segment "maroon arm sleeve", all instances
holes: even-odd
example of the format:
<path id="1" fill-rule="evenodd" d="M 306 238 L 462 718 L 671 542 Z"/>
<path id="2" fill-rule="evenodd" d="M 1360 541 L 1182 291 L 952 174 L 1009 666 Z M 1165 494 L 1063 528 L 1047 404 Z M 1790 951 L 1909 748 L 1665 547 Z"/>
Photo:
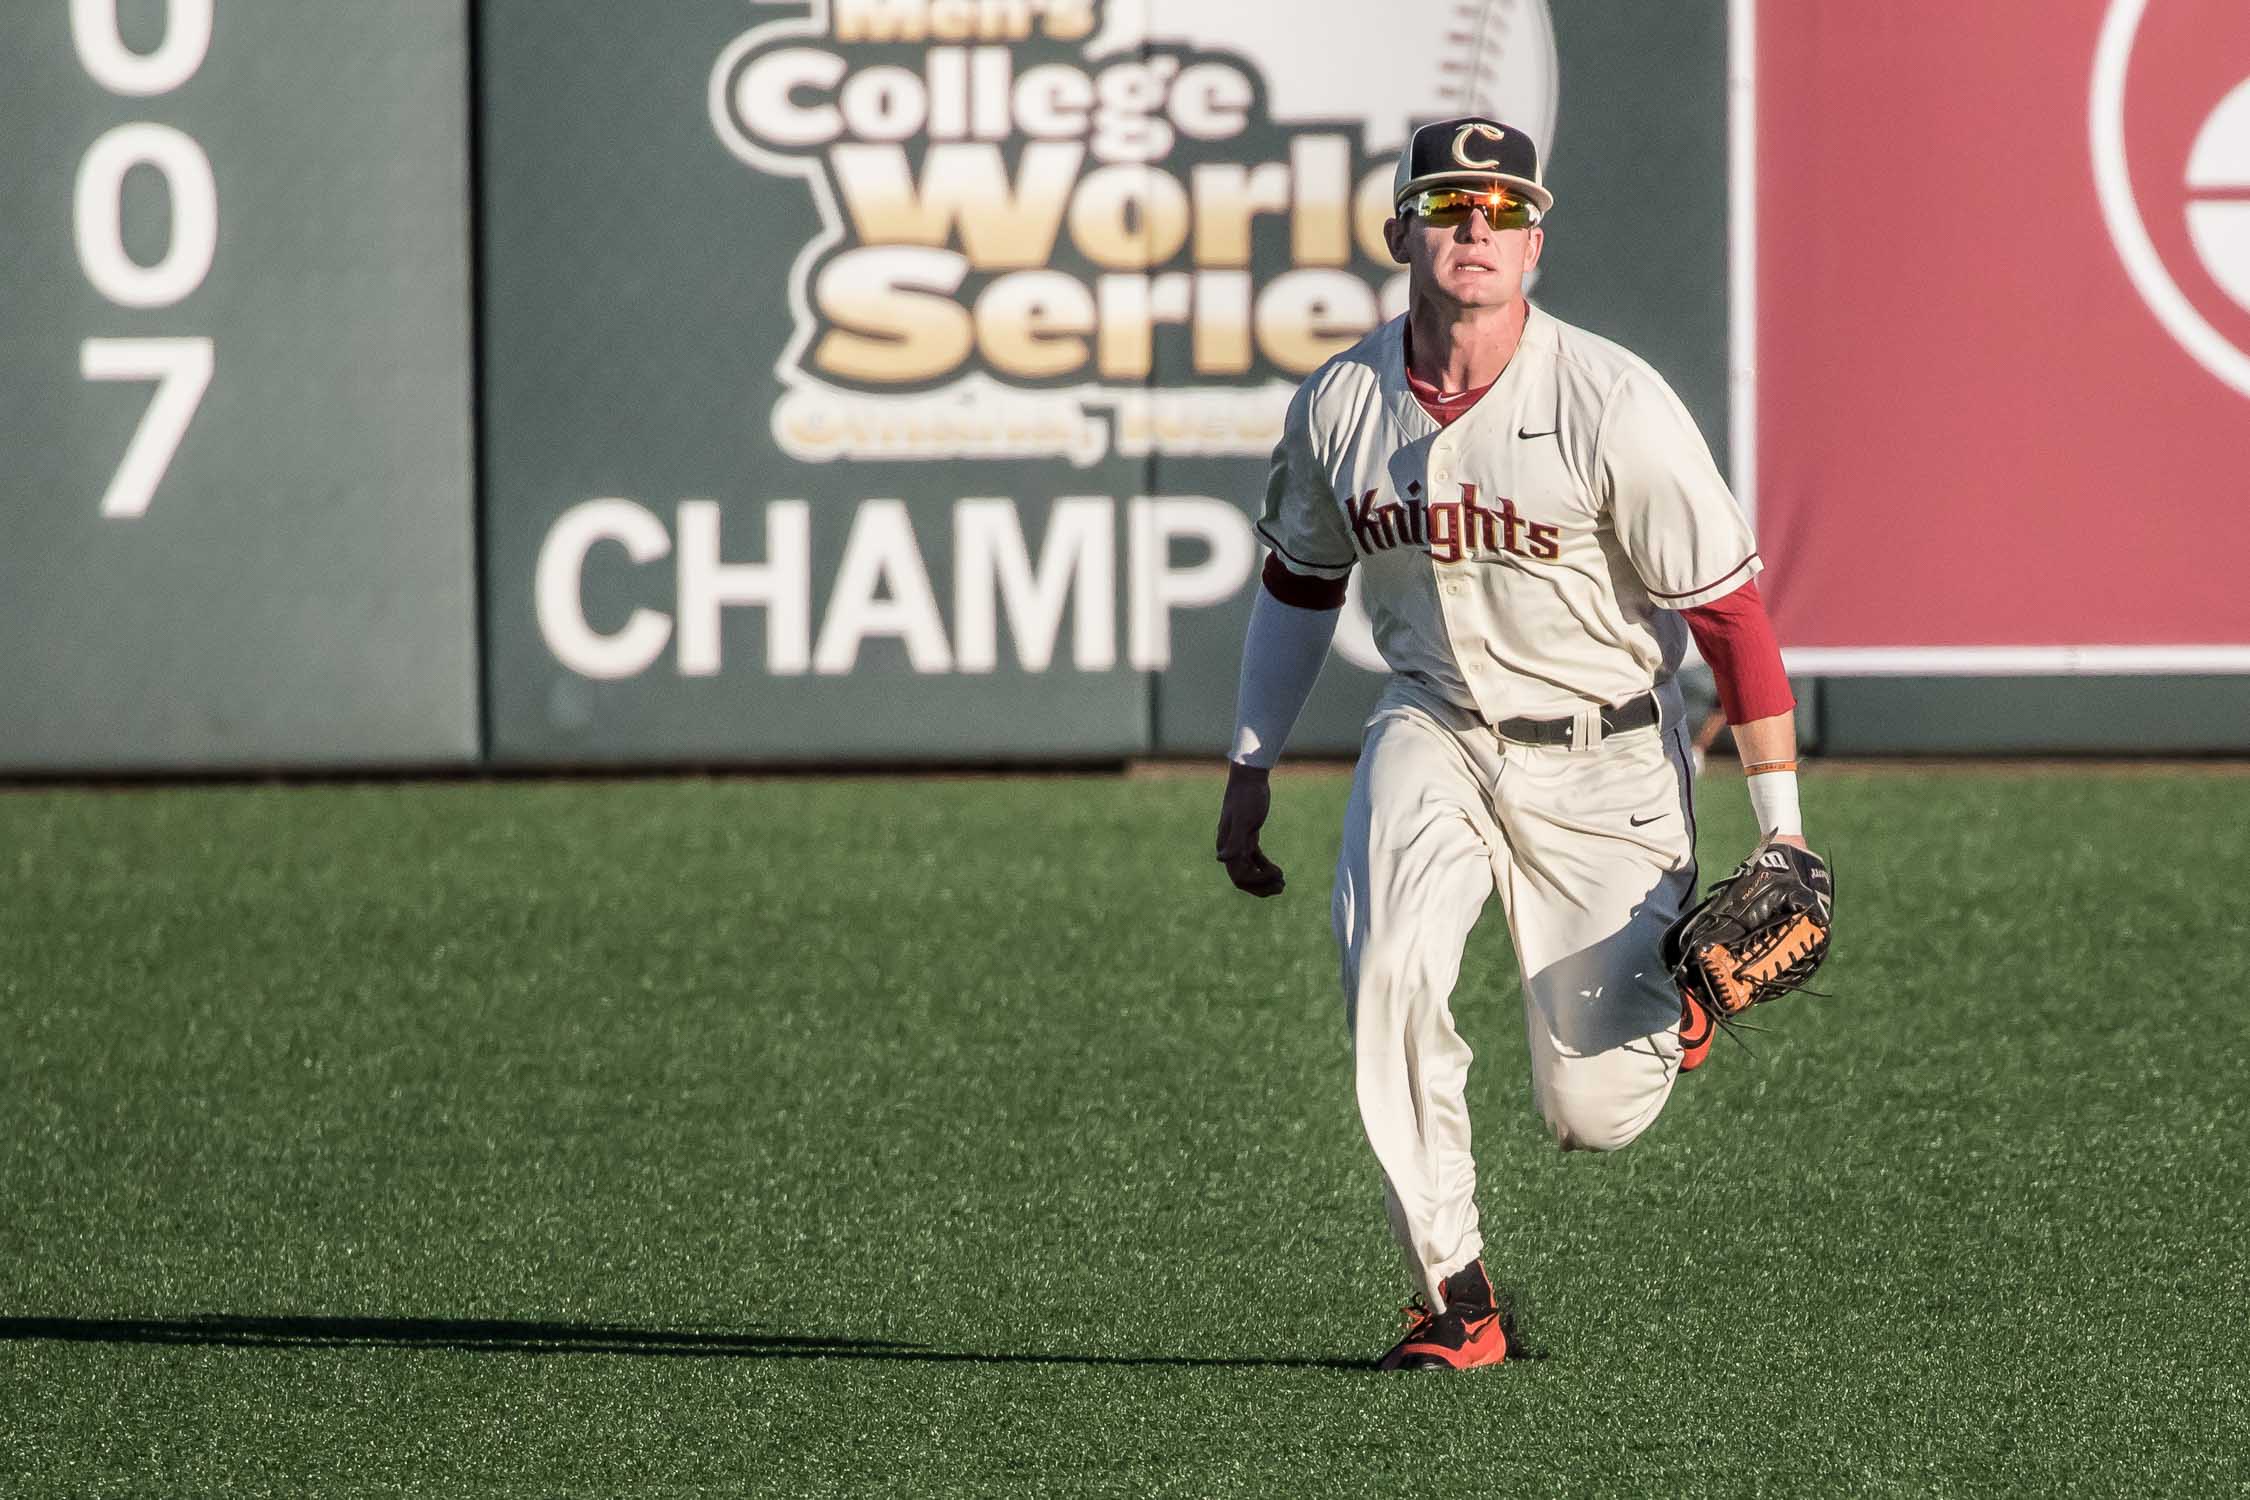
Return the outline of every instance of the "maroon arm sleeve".
<path id="1" fill-rule="evenodd" d="M 1278 555 L 1269 553 L 1262 572 L 1262 584 L 1280 602 L 1302 609 L 1323 610 L 1339 608 L 1345 601 L 1347 586 L 1345 579 L 1330 580 L 1294 573 L 1283 565 Z"/>
<path id="2" fill-rule="evenodd" d="M 1754 579 L 1716 600 L 1682 611 L 1701 654 L 1712 669 L 1727 723 L 1737 725 L 1792 711 L 1795 705 L 1775 636 Z"/>

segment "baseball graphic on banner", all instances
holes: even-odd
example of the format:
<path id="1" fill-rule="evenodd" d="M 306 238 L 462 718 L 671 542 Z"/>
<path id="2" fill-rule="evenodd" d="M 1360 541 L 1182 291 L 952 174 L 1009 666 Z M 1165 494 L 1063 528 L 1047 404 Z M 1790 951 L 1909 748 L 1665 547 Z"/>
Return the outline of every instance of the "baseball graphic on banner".
<path id="1" fill-rule="evenodd" d="M 2250 312 L 2250 78 L 2244 79 L 2209 118 L 2198 137 L 2189 160 L 2187 182 L 2196 197 L 2188 206 L 2188 228 L 2207 272 L 2245 312 Z"/>
<path id="2" fill-rule="evenodd" d="M 1363 118 L 1364 144 L 1371 151 L 1394 150 L 1405 141 L 1410 124 L 1425 119 L 1473 114 L 1495 116 L 1531 133 L 1546 161 L 1552 163 L 1558 73 L 1552 20 L 1545 0 L 1447 0 L 1391 9 L 1371 7 L 1324 16 L 1315 45 L 1305 46 L 1302 0 L 1146 0 L 1143 10 L 1115 3 L 1091 51 L 1131 50 L 1152 42 L 1173 42 L 1244 55 L 1261 63 L 1274 118 L 1286 122 L 1334 121 L 1341 100 Z"/>
<path id="3" fill-rule="evenodd" d="M 2114 0 L 2099 36 L 2091 89 L 2090 130 L 2095 185 L 2112 239 L 2137 291 L 2168 332 L 2207 372 L 2250 397 L 2250 76 L 2250 9 L 2200 0 Z"/>

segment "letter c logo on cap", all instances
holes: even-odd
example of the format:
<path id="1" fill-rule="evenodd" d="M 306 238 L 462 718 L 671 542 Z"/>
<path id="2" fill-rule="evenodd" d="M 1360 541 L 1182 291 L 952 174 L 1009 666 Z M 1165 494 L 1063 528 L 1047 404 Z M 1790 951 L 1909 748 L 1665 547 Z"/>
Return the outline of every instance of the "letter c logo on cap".
<path id="1" fill-rule="evenodd" d="M 1464 126 L 1457 132 L 1452 145 L 1451 154 L 1454 161 L 1463 167 L 1475 169 L 1493 169 L 1499 166 L 1497 158 L 1478 159 L 1471 156 L 1468 149 L 1471 136 L 1479 136 L 1496 143 L 1504 138 L 1505 132 L 1496 126 L 1480 122 L 1475 122 Z"/>

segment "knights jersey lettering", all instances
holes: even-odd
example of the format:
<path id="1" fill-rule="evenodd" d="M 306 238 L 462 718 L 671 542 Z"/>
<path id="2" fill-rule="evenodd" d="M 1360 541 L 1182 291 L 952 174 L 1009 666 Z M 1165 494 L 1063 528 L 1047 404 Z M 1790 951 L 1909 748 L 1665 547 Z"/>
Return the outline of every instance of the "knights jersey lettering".
<path id="1" fill-rule="evenodd" d="M 1402 318 L 1387 323 L 1316 371 L 1296 392 L 1272 464 L 1258 534 L 1292 572 L 1334 579 L 1362 569 L 1362 596 L 1379 650 L 1393 671 L 1417 676 L 1483 719 L 1566 716 L 1589 703 L 1622 703 L 1674 673 L 1689 638 L 1678 611 L 1727 595 L 1761 570 L 1750 531 L 1691 417 L 1659 375 L 1628 350 L 1530 306 L 1520 346 L 1495 384 L 1465 413 L 1442 428 L 1417 402 L 1405 376 Z"/>

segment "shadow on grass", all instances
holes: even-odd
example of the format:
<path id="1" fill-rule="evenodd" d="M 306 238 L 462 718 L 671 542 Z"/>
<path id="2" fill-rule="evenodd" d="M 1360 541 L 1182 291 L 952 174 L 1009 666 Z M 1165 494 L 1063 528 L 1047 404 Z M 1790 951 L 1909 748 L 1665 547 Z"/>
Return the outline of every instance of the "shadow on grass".
<path id="1" fill-rule="evenodd" d="M 1320 1358 L 1114 1355 L 951 1350 L 903 1342 L 834 1339 L 754 1333 L 712 1333 L 529 1321 L 328 1317 L 257 1317 L 214 1314 L 168 1319 L 0 1318 L 0 1342 L 37 1340 L 95 1343 L 283 1349 L 404 1348 L 478 1353 L 611 1355 L 644 1357 L 883 1360 L 994 1365 L 1342 1370 L 1366 1370 L 1368 1361 Z"/>

